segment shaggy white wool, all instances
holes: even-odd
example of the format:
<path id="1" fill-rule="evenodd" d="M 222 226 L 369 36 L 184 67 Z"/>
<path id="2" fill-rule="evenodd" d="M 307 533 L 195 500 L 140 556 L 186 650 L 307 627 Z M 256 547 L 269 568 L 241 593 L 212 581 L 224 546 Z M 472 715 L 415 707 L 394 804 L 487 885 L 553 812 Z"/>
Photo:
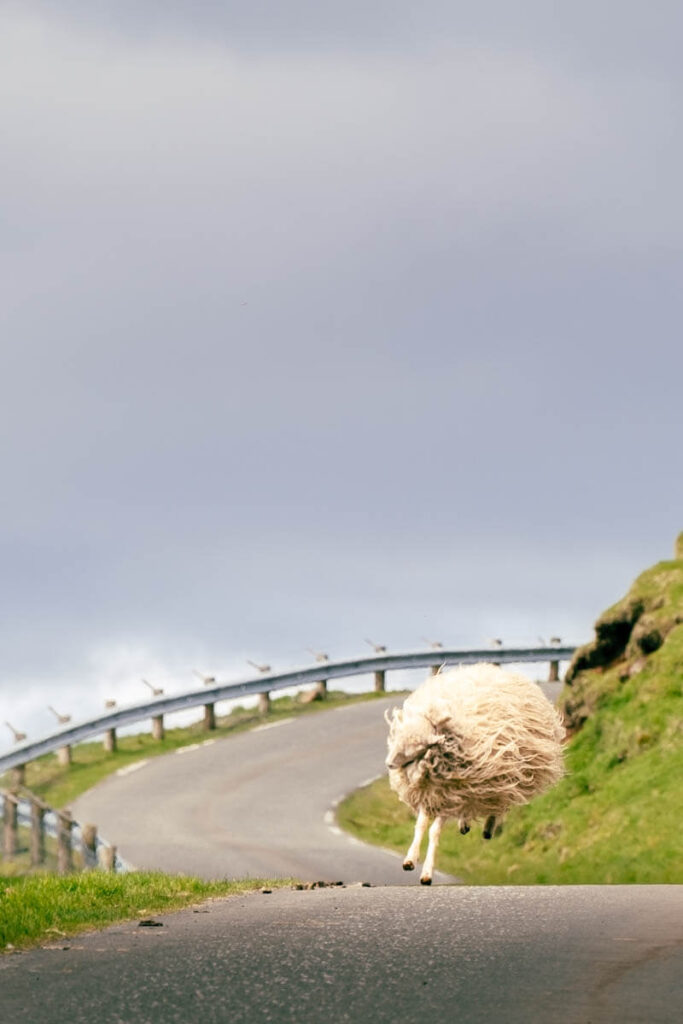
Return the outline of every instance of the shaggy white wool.
<path id="1" fill-rule="evenodd" d="M 526 678 L 488 663 L 452 669 L 429 678 L 405 700 L 402 710 L 394 709 L 390 722 L 387 763 L 391 788 L 415 812 L 424 811 L 431 817 L 461 818 L 468 822 L 492 815 L 501 818 L 511 806 L 525 803 L 557 781 L 564 774 L 561 744 L 565 732 L 559 716 L 537 685 Z"/>

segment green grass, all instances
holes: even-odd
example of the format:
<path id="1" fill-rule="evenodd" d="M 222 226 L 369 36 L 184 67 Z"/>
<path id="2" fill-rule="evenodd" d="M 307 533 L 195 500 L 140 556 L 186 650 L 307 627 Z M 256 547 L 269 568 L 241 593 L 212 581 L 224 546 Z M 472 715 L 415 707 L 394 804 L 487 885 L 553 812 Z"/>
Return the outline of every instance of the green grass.
<path id="1" fill-rule="evenodd" d="M 438 856 L 438 867 L 470 884 L 572 884 L 683 883 L 680 825 L 683 803 L 680 780 L 683 776 L 683 753 L 653 750 L 610 772 L 607 779 L 592 771 L 574 773 L 547 795 L 509 814 L 502 834 L 485 843 L 478 828 L 463 837 L 452 822 L 444 829 Z M 350 796 L 339 808 L 338 817 L 341 826 L 359 837 L 405 854 L 412 836 L 413 818 L 382 779 Z"/>
<path id="2" fill-rule="evenodd" d="M 63 944 L 66 937 L 115 923 L 179 909 L 211 899 L 257 890 L 265 886 L 271 889 L 291 885 L 287 880 L 267 881 L 261 880 L 205 882 L 193 877 L 173 876 L 150 872 L 116 875 L 96 871 L 62 877 L 46 874 L 20 878 L 0 876 L 0 950 L 25 949 L 42 943 Z"/>
<path id="3" fill-rule="evenodd" d="M 271 700 L 271 708 L 267 716 L 261 715 L 256 708 L 234 707 L 229 715 L 218 719 L 216 729 L 206 732 L 200 722 L 187 727 L 167 730 L 164 740 L 156 741 L 147 733 L 118 737 L 118 750 L 112 754 L 105 753 L 101 742 L 80 743 L 72 749 L 72 764 L 68 767 L 59 766 L 56 754 L 44 755 L 26 766 L 26 787 L 39 796 L 49 805 L 59 809 L 66 806 L 77 797 L 117 770 L 136 761 L 167 753 L 189 744 L 233 735 L 261 724 L 308 713 L 313 713 L 355 702 L 376 699 L 384 694 L 348 694 L 336 691 L 329 691 L 326 699 L 305 704 L 295 697 L 285 696 Z M 9 772 L 0 779 L 0 786 L 10 787 Z"/>
<path id="4" fill-rule="evenodd" d="M 471 884 L 683 883 L 683 858 L 680 823 L 683 813 L 683 560 L 660 564 L 638 578 L 627 599 L 642 599 L 647 628 L 659 628 L 665 636 L 662 646 L 645 658 L 638 646 L 638 622 L 626 647 L 611 664 L 581 671 L 562 695 L 563 706 L 578 709 L 585 723 L 571 738 L 566 747 L 567 776 L 548 793 L 508 815 L 502 834 L 489 842 L 482 840 L 480 827 L 463 837 L 452 822 L 443 831 L 437 866 Z M 350 796 L 338 809 L 339 824 L 360 838 L 405 853 L 412 835 L 413 817 L 382 779 Z M 630 673 L 637 658 L 637 672 Z"/>

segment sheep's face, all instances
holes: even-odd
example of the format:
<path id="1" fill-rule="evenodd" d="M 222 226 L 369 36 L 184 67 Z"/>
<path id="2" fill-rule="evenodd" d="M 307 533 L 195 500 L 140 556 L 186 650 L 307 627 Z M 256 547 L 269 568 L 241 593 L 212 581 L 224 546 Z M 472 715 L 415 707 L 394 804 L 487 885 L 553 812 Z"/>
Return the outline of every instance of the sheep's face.
<path id="1" fill-rule="evenodd" d="M 394 710 L 390 723 L 390 731 L 388 739 L 388 752 L 385 764 L 391 770 L 403 768 L 421 759 L 428 749 L 436 745 L 442 737 L 438 734 L 431 721 L 421 714 L 409 714 L 402 710 Z"/>

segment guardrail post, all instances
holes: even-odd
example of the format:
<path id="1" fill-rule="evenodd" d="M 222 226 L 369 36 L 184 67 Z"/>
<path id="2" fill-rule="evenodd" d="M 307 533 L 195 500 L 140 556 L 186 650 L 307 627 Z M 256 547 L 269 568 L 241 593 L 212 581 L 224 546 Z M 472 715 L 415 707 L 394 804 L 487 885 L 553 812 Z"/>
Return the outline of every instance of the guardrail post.
<path id="1" fill-rule="evenodd" d="M 163 715 L 157 715 L 152 718 L 152 735 L 154 740 L 161 741 L 164 739 L 165 735 Z"/>
<path id="2" fill-rule="evenodd" d="M 113 872 L 115 869 L 116 847 L 114 846 L 100 845 L 98 849 L 98 856 L 99 866 L 102 871 Z"/>
<path id="3" fill-rule="evenodd" d="M 327 680 L 319 680 L 316 684 L 317 692 L 322 699 L 326 698 L 328 693 L 327 686 Z"/>
<path id="4" fill-rule="evenodd" d="M 16 855 L 17 845 L 18 817 L 18 801 L 15 795 L 10 793 L 4 793 L 4 828 L 3 847 L 5 857 L 11 859 Z"/>
<path id="5" fill-rule="evenodd" d="M 67 732 L 62 729 L 47 738 L 28 743 L 9 753 L 0 755 L 0 771 L 10 772 L 14 765 L 28 764 L 44 754 L 57 752 L 59 747 L 66 747 L 66 736 L 71 747 L 92 737 L 106 741 L 105 734 L 114 720 L 119 730 L 121 723 L 143 722 L 154 717 L 158 724 L 153 723 L 152 735 L 163 736 L 163 720 L 161 716 L 188 707 L 200 707 L 209 701 L 218 703 L 249 694 L 250 702 L 260 686 L 271 685 L 275 688 L 297 688 L 313 681 L 325 682 L 328 688 L 332 680 L 349 675 L 374 676 L 375 692 L 384 693 L 386 672 L 428 665 L 435 653 L 422 650 L 400 654 L 381 654 L 337 663 L 331 662 L 257 679 L 249 679 L 239 683 L 218 686 L 207 691 L 194 691 L 166 699 L 157 704 L 147 702 L 122 711 L 119 717 L 112 717 L 109 710 L 104 714 L 72 728 Z M 550 664 L 550 680 L 559 679 L 563 663 L 570 660 L 576 649 L 571 646 L 554 643 L 548 646 L 523 648 L 467 649 L 443 648 L 437 655 L 447 664 L 470 664 L 483 660 L 503 659 L 507 662 L 536 662 Z M 257 700 L 261 714 L 268 714 L 269 697 L 267 692 Z M 31 779 L 32 771 L 26 771 L 27 779 Z"/>
<path id="6" fill-rule="evenodd" d="M 81 827 L 81 833 L 83 846 L 84 866 L 89 867 L 93 867 L 97 865 L 97 826 L 93 824 L 86 824 Z"/>
<path id="7" fill-rule="evenodd" d="M 559 682 L 559 661 L 554 660 L 550 662 L 550 669 L 549 673 L 548 682 Z"/>
<path id="8" fill-rule="evenodd" d="M 41 866 L 45 861 L 45 832 L 44 821 L 45 809 L 43 805 L 34 798 L 30 800 L 31 806 L 30 858 L 31 866 Z"/>
<path id="9" fill-rule="evenodd" d="M 70 745 L 66 745 L 58 748 L 57 752 L 58 762 L 61 767 L 68 767 L 72 762 L 72 749 Z"/>
<path id="10" fill-rule="evenodd" d="M 270 695 L 267 691 L 263 693 L 259 694 L 258 709 L 260 713 L 265 715 L 269 713 L 270 709 Z"/>
<path id="11" fill-rule="evenodd" d="M 208 731 L 216 729 L 215 703 L 208 703 L 204 705 L 203 726 L 204 730 Z"/>
<path id="12" fill-rule="evenodd" d="M 59 874 L 67 874 L 73 870 L 72 848 L 71 839 L 71 833 L 73 822 L 69 811 L 57 811 L 57 869 Z"/>
<path id="13" fill-rule="evenodd" d="M 25 785 L 26 765 L 24 763 L 16 766 L 11 770 L 11 779 L 12 787 L 19 787 Z"/>
<path id="14" fill-rule="evenodd" d="M 110 728 L 105 733 L 103 739 L 103 748 L 106 753 L 115 753 L 117 749 L 117 745 L 116 728 Z"/>

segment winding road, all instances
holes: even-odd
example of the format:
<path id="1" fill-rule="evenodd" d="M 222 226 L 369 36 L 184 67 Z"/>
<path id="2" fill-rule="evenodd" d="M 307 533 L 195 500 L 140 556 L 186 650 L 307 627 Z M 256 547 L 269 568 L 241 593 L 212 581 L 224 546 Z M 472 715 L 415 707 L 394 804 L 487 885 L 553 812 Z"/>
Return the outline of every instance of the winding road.
<path id="1" fill-rule="evenodd" d="M 76 820 L 96 822 L 102 834 L 117 845 L 122 856 L 136 867 L 195 874 L 205 878 L 290 878 L 382 884 L 415 884 L 417 876 L 403 872 L 398 854 L 364 845 L 340 831 L 333 820 L 336 801 L 384 770 L 387 727 L 383 712 L 403 698 L 388 697 L 268 724 L 238 735 L 142 762 L 136 770 L 108 778 L 71 805 Z M 455 881 L 447 875 L 434 876 L 436 882 Z"/>
<path id="2" fill-rule="evenodd" d="M 69 940 L 57 938 L 42 949 L 0 957 L 0 1019 L 19 1024 L 196 1024 L 255 1024 L 259 1022 L 379 1024 L 483 1024 L 492 1020 L 516 1024 L 679 1024 L 683 997 L 683 886 L 470 887 L 452 883 L 421 888 L 415 876 L 402 873 L 399 856 L 354 842 L 336 828 L 331 811 L 338 798 L 381 770 L 386 730 L 382 712 L 395 701 L 391 698 L 306 716 L 141 763 L 84 795 L 73 807 L 79 821 L 95 820 L 134 865 L 197 873 L 206 877 L 258 875 L 346 881 L 347 885 L 299 891 L 285 889 L 222 900 L 155 918 L 156 928 L 130 922 Z"/>

